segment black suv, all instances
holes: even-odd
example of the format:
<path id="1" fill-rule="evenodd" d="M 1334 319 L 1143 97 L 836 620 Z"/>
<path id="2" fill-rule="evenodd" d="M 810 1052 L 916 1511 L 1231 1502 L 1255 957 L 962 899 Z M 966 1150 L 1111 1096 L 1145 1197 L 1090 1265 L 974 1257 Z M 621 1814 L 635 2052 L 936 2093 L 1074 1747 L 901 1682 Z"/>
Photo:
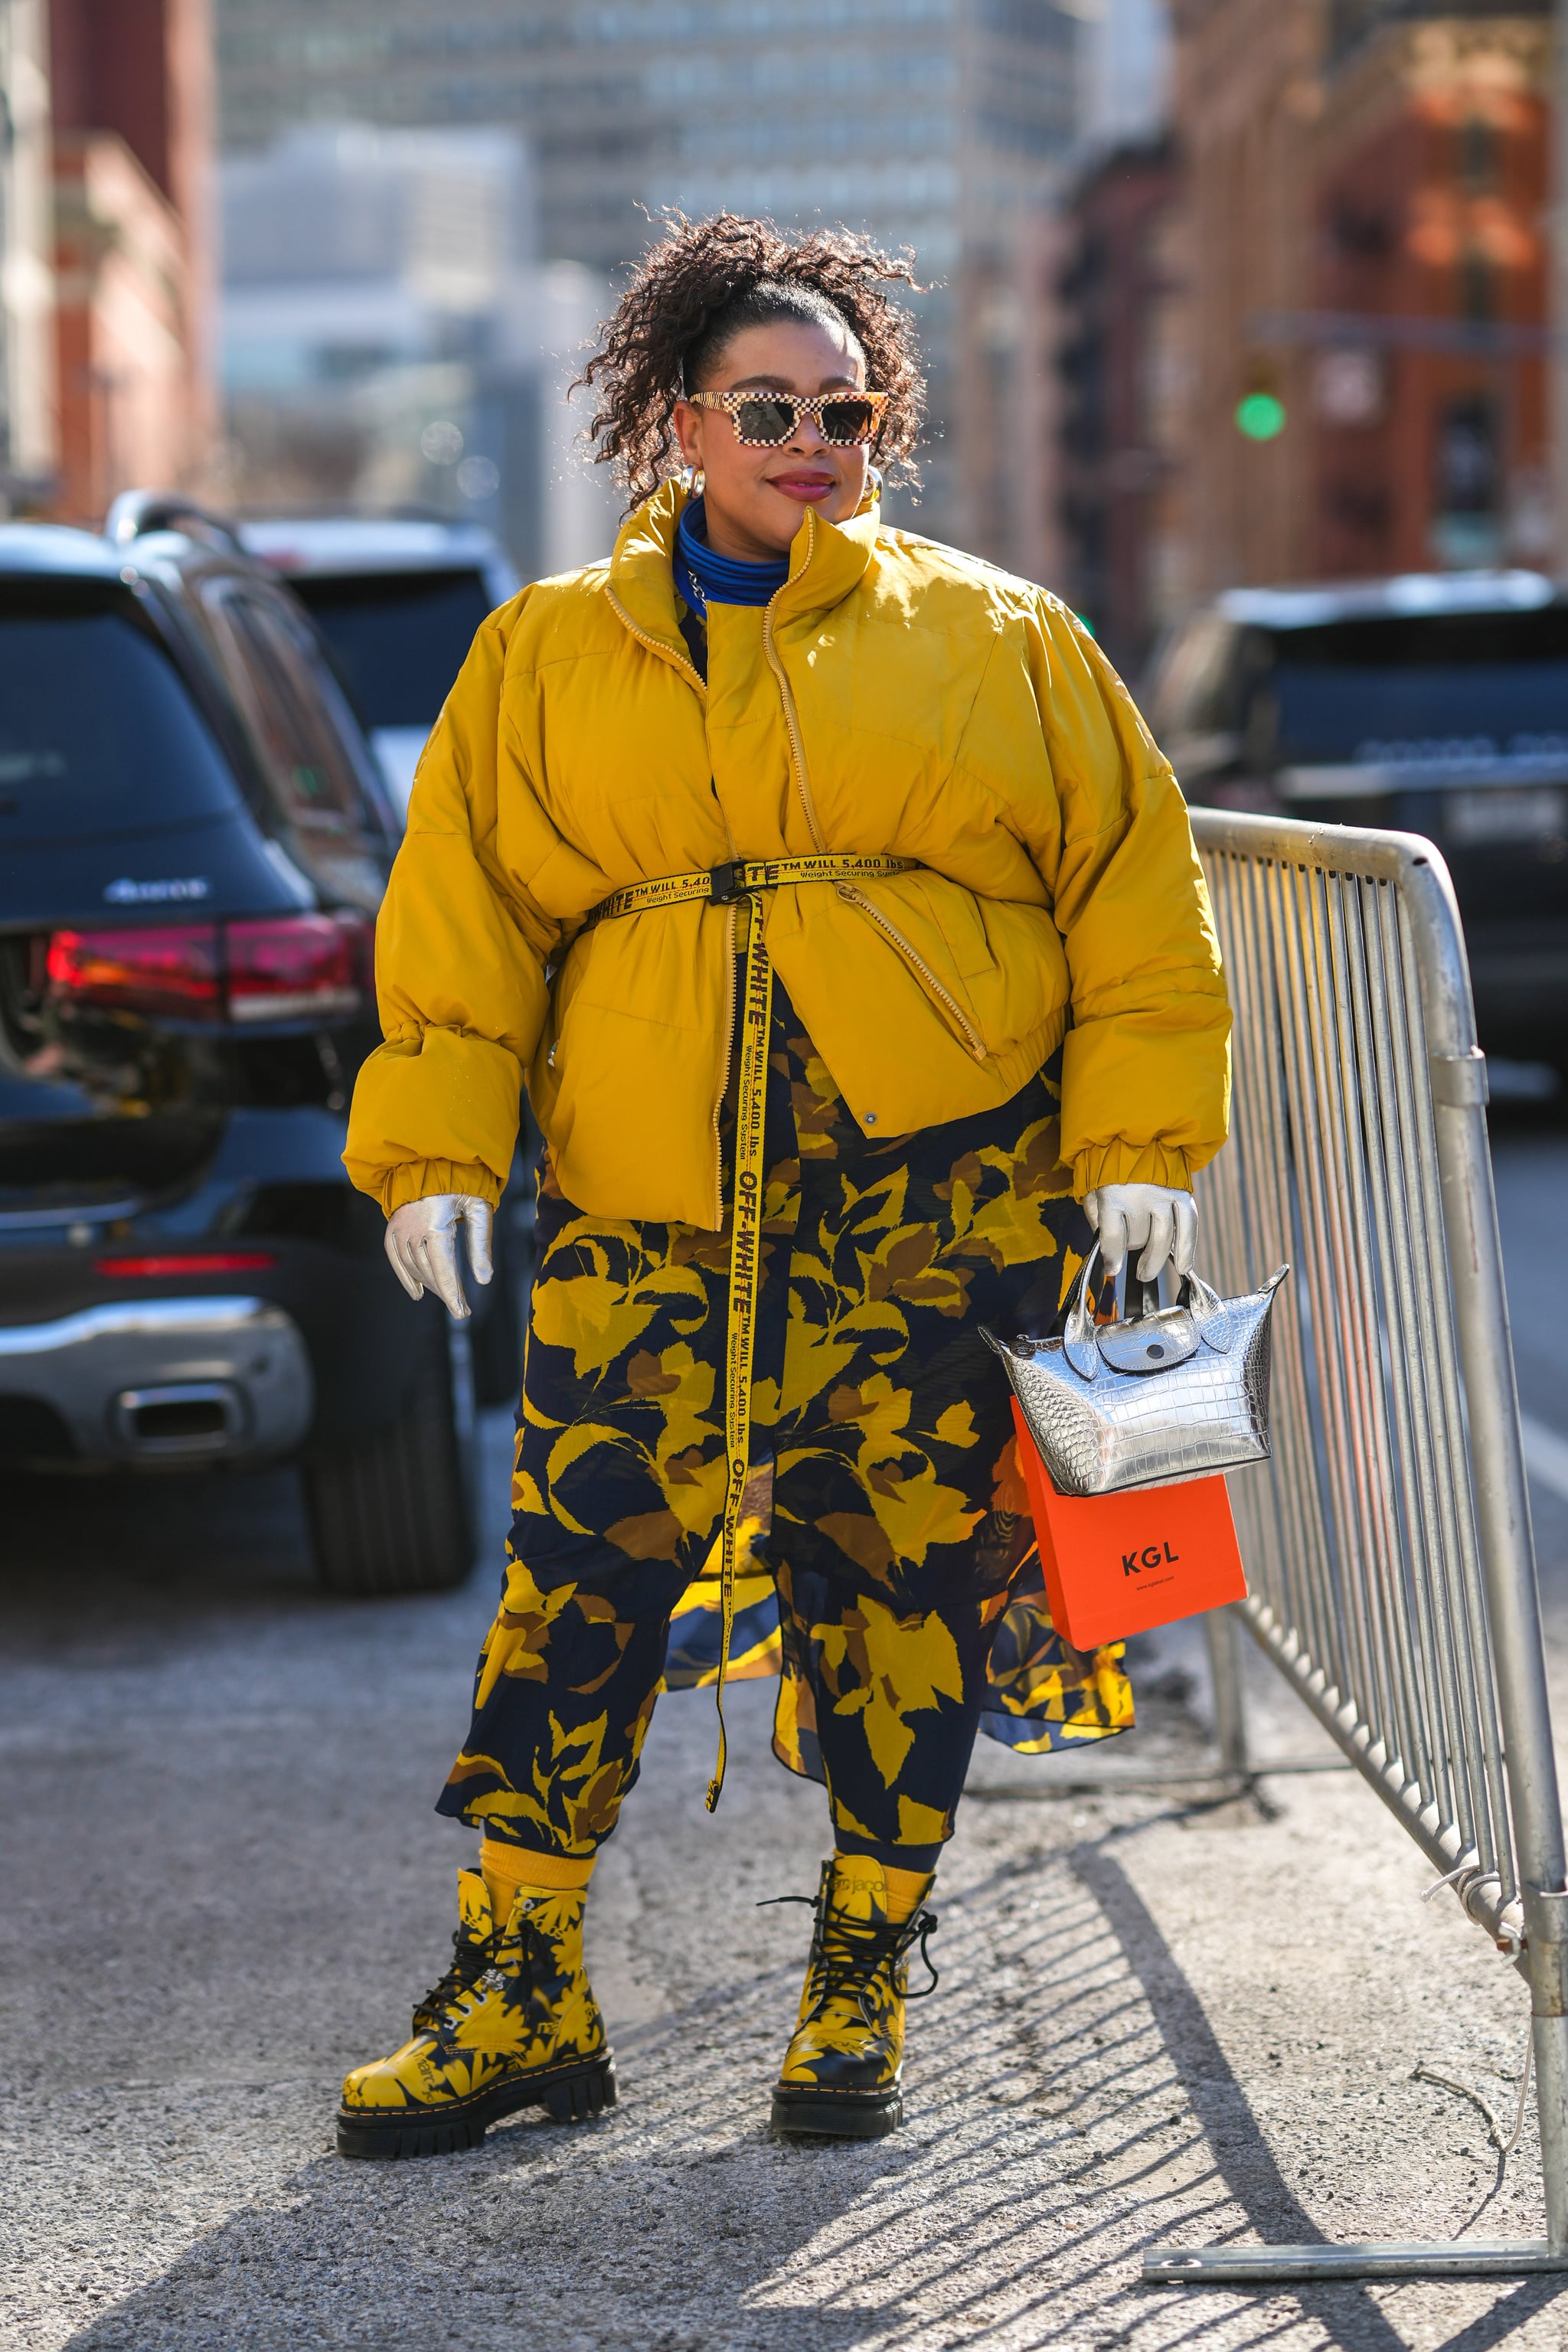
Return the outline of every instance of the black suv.
<path id="1" fill-rule="evenodd" d="M 1480 1034 L 1488 1051 L 1554 1064 L 1568 1078 L 1568 599 L 1545 578 L 1530 572 L 1406 576 L 1337 586 L 1233 590 L 1194 613 L 1173 633 L 1156 661 L 1144 702 L 1152 726 L 1191 801 L 1426 835 L 1443 848 L 1464 919 Z"/>
<path id="2" fill-rule="evenodd" d="M 385 1264 L 380 1211 L 348 1185 L 341 1162 L 347 1102 L 359 1063 L 375 1042 L 373 928 L 400 828 L 374 758 L 306 614 L 219 522 L 181 501 L 131 493 L 112 509 L 104 536 L 45 525 L 0 527 L 0 1460 L 12 1467 L 169 1467 L 300 1460 L 320 1577 L 331 1589 L 370 1593 L 450 1585 L 466 1575 L 474 1553 L 474 1354 L 498 1301 L 479 1294 L 474 1342 L 431 1301 L 409 1302 Z"/>

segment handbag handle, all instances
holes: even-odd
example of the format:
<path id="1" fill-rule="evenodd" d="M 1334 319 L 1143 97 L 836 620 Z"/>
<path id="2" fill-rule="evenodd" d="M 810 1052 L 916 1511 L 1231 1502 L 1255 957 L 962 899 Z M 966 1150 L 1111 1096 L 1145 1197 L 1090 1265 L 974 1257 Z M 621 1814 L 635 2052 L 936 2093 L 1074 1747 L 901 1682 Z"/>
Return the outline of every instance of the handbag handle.
<path id="1" fill-rule="evenodd" d="M 1070 1295 L 1063 1351 L 1075 1371 L 1087 1381 L 1092 1381 L 1100 1371 L 1100 1361 L 1089 1305 L 1089 1276 L 1101 1254 L 1098 1238 L 1081 1266 Z M 1233 1341 L 1233 1328 L 1223 1300 L 1191 1269 L 1184 1278 L 1176 1303 L 1187 1305 L 1202 1340 L 1220 1353 L 1227 1352 Z"/>

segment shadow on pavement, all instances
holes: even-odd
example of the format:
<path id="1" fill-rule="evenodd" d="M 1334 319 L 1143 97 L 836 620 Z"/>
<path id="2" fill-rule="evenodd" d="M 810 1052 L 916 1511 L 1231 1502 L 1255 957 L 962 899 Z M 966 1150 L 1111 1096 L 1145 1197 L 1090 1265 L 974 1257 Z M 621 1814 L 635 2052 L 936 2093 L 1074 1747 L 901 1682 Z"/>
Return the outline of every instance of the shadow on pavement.
<path id="1" fill-rule="evenodd" d="M 1310 2342 L 1401 2352 L 1410 2340 L 1371 2290 L 1348 2284 L 1310 2292 L 1145 2290 L 1136 2277 L 1142 2246 L 1159 2240 L 1320 2238 L 1278 2168 L 1201 2004 L 1131 1881 L 1103 1843 L 1000 1863 L 943 1902 L 948 1997 L 916 2030 L 907 2131 L 871 2146 L 774 2145 L 764 2135 L 766 2089 L 800 1957 L 721 1983 L 620 2037 L 624 2105 L 596 2125 L 566 2129 L 527 2119 L 458 2158 L 390 2166 L 352 2165 L 329 2155 L 281 2162 L 270 2190 L 198 2239 L 161 2276 L 69 2337 L 70 2352 L 445 2343 L 479 2352 L 524 2340 L 561 2352 L 764 2352 L 959 2345 L 999 2335 L 1021 2352 L 1127 2343 L 1247 2352 L 1315 2322 Z M 232 2098 L 237 2135 L 272 2134 L 300 2153 L 326 2140 L 326 2085 L 279 2084 L 267 2112 Z M 1489 2352 L 1551 2299 L 1552 2288 L 1531 2281 L 1448 2340 L 1444 2352 Z M 201 2136 L 223 2134 L 220 2093 Z"/>
<path id="2" fill-rule="evenodd" d="M 1136 1976 L 1228 2191 L 1247 2214 L 1245 2228 L 1218 2232 L 1218 2242 L 1244 2237 L 1279 2244 L 1327 2242 L 1279 2170 L 1197 1996 L 1178 1966 L 1148 1908 L 1105 1843 L 1081 1848 L 1071 1857 L 1074 1873 L 1094 1896 Z M 1391 2325 L 1381 2302 L 1390 2291 L 1346 2281 L 1315 2290 L 1274 2287 L 1251 2290 L 1259 2302 L 1285 2295 L 1302 2312 L 1321 2319 L 1331 2343 L 1353 2343 L 1358 2348 L 1403 2347 L 1408 2339 Z M 1568 2291 L 1568 2282 L 1525 2278 L 1487 2313 L 1446 2343 L 1443 2352 L 1490 2352 L 1529 2317 Z M 1405 2235 L 1415 2241 L 1432 2233 L 1418 2212 L 1411 2215 Z M 1205 2290 L 1181 2289 L 1195 2301 Z M 1202 2340 L 1201 2322 L 1189 2340 Z M 1163 2234 L 1147 2242 L 1172 2242 Z"/>
<path id="3" fill-rule="evenodd" d="M 406 2008 L 408 1968 L 444 1949 L 456 1844 L 429 1811 L 494 1580 L 485 1567 L 464 1592 L 368 1607 L 321 1601 L 310 1586 L 292 1482 L 273 1478 L 132 1500 L 104 1486 L 12 1507 L 3 1610 L 22 1792 L 10 1827 L 31 1851 L 34 1907 L 12 1923 L 26 1963 L 12 2074 L 42 2246 L 59 2281 L 47 2342 L 84 2352 L 292 2352 L 311 2346 L 501 2352 L 843 2352 L 1005 2341 L 1009 2352 L 1246 2351 L 1269 2344 L 1493 2352 L 1555 2298 L 1549 2281 L 1489 2290 L 1488 2308 L 1445 2338 L 1401 2326 L 1410 2290 L 1146 2290 L 1137 2273 L 1147 2243 L 1320 2237 L 1282 2173 L 1196 1990 L 1111 1848 L 1157 1825 L 1150 1818 L 1088 1842 L 1058 1808 L 976 1807 L 942 1882 L 942 1997 L 912 2012 L 907 2129 L 869 2146 L 775 2145 L 765 2137 L 767 2091 L 792 2013 L 804 1949 L 798 1914 L 752 1911 L 755 1896 L 811 1884 L 821 1801 L 766 1756 L 767 1690 L 737 1688 L 734 1789 L 713 1823 L 700 1813 L 711 1717 L 693 1697 L 659 1709 L 642 1788 L 595 1892 L 607 1978 L 652 1992 L 617 2034 L 625 2104 L 599 2124 L 567 2130 L 528 2118 L 464 2157 L 382 2168 L 329 2154 L 336 2072 Z M 88 1997 L 58 2081 L 34 2064 L 34 1999 L 68 1969 Z M 62 1867 L 91 1899 L 85 1916 L 63 1917 L 54 1889 Z M 508 1436 L 496 1418 L 495 1496 L 503 1512 Z"/>

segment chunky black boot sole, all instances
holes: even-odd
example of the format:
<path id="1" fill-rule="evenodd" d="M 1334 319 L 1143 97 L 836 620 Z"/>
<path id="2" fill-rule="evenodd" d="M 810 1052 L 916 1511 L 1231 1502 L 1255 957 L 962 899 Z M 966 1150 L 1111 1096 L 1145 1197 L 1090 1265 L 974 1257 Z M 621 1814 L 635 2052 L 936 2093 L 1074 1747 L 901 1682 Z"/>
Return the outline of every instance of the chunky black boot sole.
<path id="1" fill-rule="evenodd" d="M 558 2123 L 583 2120 L 617 2104 L 614 2053 L 607 2050 L 586 2061 L 576 2059 L 544 2067 L 437 2110 L 388 2110 L 340 2108 L 337 2116 L 337 2149 L 343 2157 L 384 2159 L 447 2154 L 479 2145 L 490 2125 L 508 2115 L 531 2106 L 542 2106 Z"/>
<path id="2" fill-rule="evenodd" d="M 868 2139 L 889 2135 L 901 2126 L 903 2119 L 901 2090 L 896 2087 L 886 2093 L 834 2093 L 817 2087 L 778 2086 L 773 2090 L 770 2128 L 774 2136 L 808 2136 Z"/>

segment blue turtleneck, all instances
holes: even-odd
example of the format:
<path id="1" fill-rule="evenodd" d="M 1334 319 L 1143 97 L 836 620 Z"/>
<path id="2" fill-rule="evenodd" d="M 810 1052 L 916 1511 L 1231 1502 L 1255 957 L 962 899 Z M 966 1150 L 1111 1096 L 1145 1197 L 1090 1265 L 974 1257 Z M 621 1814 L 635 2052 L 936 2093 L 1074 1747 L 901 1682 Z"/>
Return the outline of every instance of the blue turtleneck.
<path id="1" fill-rule="evenodd" d="M 788 555 L 765 562 L 742 561 L 719 555 L 707 542 L 703 502 L 700 496 L 689 501 L 679 515 L 673 563 L 676 588 L 699 621 L 704 617 L 709 602 L 763 607 L 788 580 L 790 562 Z"/>

